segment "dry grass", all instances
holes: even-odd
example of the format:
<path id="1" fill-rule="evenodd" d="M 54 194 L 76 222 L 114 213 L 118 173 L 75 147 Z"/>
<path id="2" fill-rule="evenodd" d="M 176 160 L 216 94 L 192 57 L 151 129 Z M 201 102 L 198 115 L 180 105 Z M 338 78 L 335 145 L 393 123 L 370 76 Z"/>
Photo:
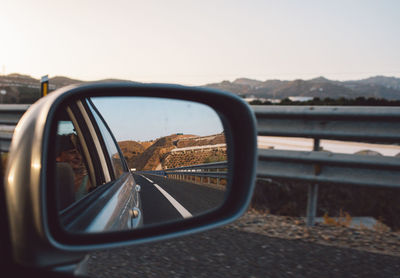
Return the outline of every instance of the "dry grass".
<path id="1" fill-rule="evenodd" d="M 324 221 L 324 224 L 341 227 L 349 227 L 350 223 L 351 225 L 352 218 L 348 212 L 343 212 L 343 210 L 341 209 L 338 217 L 329 217 L 327 213 L 325 213 L 323 217 Z"/>
<path id="2" fill-rule="evenodd" d="M 324 221 L 324 224 L 332 226 L 341 227 L 348 227 L 351 225 L 352 219 L 351 215 L 347 212 L 343 212 L 341 209 L 338 217 L 329 217 L 327 213 L 325 213 L 323 217 Z M 383 223 L 382 219 L 380 219 L 376 221 L 376 222 L 373 226 L 373 230 L 380 233 L 385 232 L 390 232 L 391 230 L 388 226 Z M 366 229 L 370 230 L 369 228 L 361 223 L 358 225 L 353 225 L 353 228 L 361 229 L 366 230 Z"/>

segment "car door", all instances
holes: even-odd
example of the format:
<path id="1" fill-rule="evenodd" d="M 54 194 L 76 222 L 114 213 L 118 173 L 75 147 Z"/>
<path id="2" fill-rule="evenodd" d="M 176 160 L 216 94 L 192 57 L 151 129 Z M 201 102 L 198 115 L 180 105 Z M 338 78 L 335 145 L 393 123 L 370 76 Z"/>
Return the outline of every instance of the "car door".
<path id="1" fill-rule="evenodd" d="M 112 133 L 103 118 L 89 98 L 69 103 L 59 114 L 56 147 L 56 184 L 59 189 L 58 200 L 60 217 L 62 225 L 69 231 L 77 232 L 82 231 L 96 231 L 117 230 L 134 228 L 142 224 L 139 192 L 140 188 L 136 183 L 130 172 Z"/>

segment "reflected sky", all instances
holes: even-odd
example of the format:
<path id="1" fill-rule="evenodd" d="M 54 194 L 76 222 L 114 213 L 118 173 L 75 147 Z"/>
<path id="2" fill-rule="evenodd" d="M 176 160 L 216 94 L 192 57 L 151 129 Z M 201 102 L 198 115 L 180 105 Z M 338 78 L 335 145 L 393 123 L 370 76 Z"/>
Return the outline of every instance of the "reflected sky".
<path id="1" fill-rule="evenodd" d="M 152 140 L 160 137 L 178 133 L 199 135 L 204 136 L 223 132 L 223 126 L 218 116 L 214 110 L 205 105 L 188 101 L 155 98 L 143 97 L 97 97 L 92 100 L 110 127 L 117 141 L 127 140 L 142 141 Z"/>

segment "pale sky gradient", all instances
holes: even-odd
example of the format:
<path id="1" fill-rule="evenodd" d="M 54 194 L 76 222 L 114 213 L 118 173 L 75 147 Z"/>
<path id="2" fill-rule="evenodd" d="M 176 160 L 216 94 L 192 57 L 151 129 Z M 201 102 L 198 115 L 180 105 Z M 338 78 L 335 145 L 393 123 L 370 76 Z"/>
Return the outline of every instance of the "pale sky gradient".
<path id="1" fill-rule="evenodd" d="M 0 7 L 0 72 L 10 73 L 17 72 L 38 77 L 47 74 L 51 76 L 62 75 L 85 80 L 93 80 L 107 78 L 118 78 L 144 82 L 178 83 L 189 85 L 198 85 L 243 77 L 258 79 L 308 79 L 322 75 L 328 78 L 341 80 L 358 79 L 376 75 L 400 76 L 400 0 L 381 0 L 289 1 L 250 1 L 218 0 L 206 1 L 170 0 L 166 1 L 76 0 L 61 1 L 51 0 L 2 0 Z"/>
<path id="2" fill-rule="evenodd" d="M 129 140 L 142 141 L 147 141 L 156 139 L 178 133 L 203 136 L 218 134 L 223 132 L 222 122 L 216 112 L 211 108 L 203 104 L 188 101 L 145 97 L 96 97 L 91 99 L 109 126 L 117 141 Z"/>

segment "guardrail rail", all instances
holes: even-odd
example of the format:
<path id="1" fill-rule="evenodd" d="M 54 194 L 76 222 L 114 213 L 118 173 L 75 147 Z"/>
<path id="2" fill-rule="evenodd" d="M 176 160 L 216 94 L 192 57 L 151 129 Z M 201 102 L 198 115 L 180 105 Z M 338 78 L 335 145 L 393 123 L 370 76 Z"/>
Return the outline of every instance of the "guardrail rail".
<path id="1" fill-rule="evenodd" d="M 199 178 L 199 183 L 206 184 L 211 184 L 211 179 L 215 179 L 215 184 L 220 185 L 222 180 L 226 181 L 228 172 L 227 173 L 228 165 L 227 161 L 223 161 L 219 162 L 201 164 L 172 168 L 163 170 L 147 171 L 138 171 L 135 173 L 142 174 L 148 174 L 159 175 L 174 179 L 196 181 L 196 177 Z"/>
<path id="2" fill-rule="evenodd" d="M 310 138 L 314 140 L 313 151 L 297 151 L 266 149 L 258 149 L 259 159 L 257 173 L 258 178 L 279 178 L 309 182 L 307 213 L 307 225 L 313 225 L 316 212 L 318 189 L 318 184 L 328 183 L 378 187 L 387 187 L 396 188 L 400 187 L 400 157 L 372 156 L 320 152 L 320 139 L 327 139 L 345 141 L 392 144 L 398 145 L 400 141 L 400 107 L 340 107 L 318 106 L 252 106 L 257 118 L 257 130 L 259 136 L 270 136 Z"/>
<path id="3" fill-rule="evenodd" d="M 18 122 L 22 116 L 31 105 L 17 104 L 0 104 L 0 152 L 8 152 L 11 142 L 14 129 Z"/>
<path id="4" fill-rule="evenodd" d="M 370 156 L 332 153 L 320 151 L 320 139 L 327 139 L 343 141 L 378 143 L 400 145 L 400 107 L 352 107 L 306 106 L 252 106 L 257 119 L 258 136 L 271 136 L 313 138 L 314 142 L 313 151 L 297 151 L 266 149 L 258 149 L 259 159 L 257 173 L 258 178 L 274 179 L 278 178 L 303 181 L 309 182 L 307 213 L 307 225 L 313 225 L 315 217 L 319 184 L 330 183 L 362 186 L 400 188 L 400 157 Z M 2 104 L 0 108 L 0 150 L 4 152 L 8 151 L 14 127 L 24 112 L 28 109 L 29 105 L 16 105 Z M 195 176 L 221 179 L 226 178 L 226 172 L 215 171 L 214 167 L 227 168 L 226 162 L 219 162 L 214 164 L 180 167 L 158 172 L 176 177 L 181 177 Z M 157 174 L 157 170 L 151 173 Z"/>

